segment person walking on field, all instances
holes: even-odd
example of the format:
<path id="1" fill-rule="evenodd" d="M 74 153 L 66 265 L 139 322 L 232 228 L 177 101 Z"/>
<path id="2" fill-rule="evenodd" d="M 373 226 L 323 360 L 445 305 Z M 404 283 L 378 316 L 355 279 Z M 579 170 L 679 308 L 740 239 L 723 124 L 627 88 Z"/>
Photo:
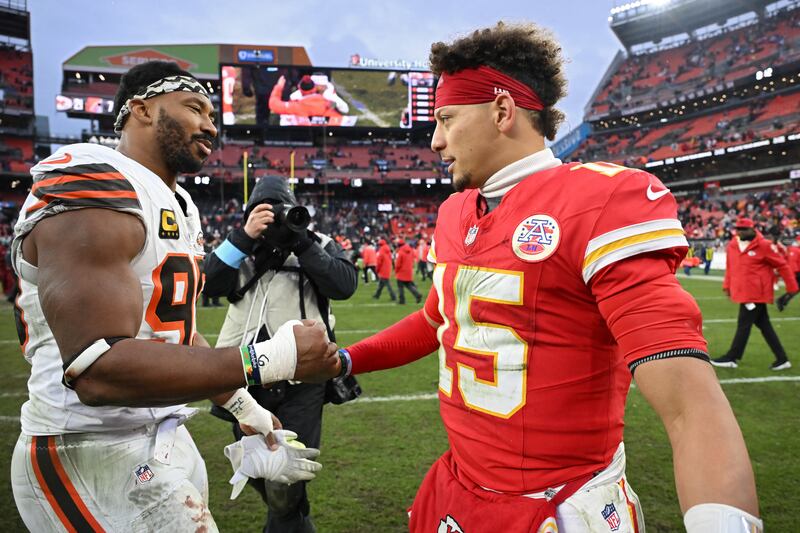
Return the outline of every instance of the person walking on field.
<path id="1" fill-rule="evenodd" d="M 392 287 L 390 279 L 392 272 L 392 251 L 385 239 L 380 239 L 377 254 L 377 264 L 376 266 L 379 284 L 376 292 L 373 296 L 374 299 L 379 299 L 383 288 L 386 287 L 392 301 L 396 301 L 396 296 Z"/>
<path id="2" fill-rule="evenodd" d="M 798 284 L 790 267 L 774 245 L 755 229 L 754 222 L 748 218 L 739 218 L 736 223 L 737 236 L 730 240 L 727 250 L 727 266 L 722 289 L 732 300 L 740 305 L 736 332 L 730 348 L 725 355 L 711 361 L 716 367 L 737 368 L 742 357 L 753 325 L 758 327 L 775 356 L 775 360 L 770 367 L 773 371 L 786 370 L 792 366 L 780 341 L 770 321 L 766 305 L 774 301 L 774 290 L 773 286 L 774 270 L 778 270 L 786 285 L 786 293 L 779 298 L 778 305 L 779 311 L 783 309 L 793 295 L 798 292 Z"/>
<path id="3" fill-rule="evenodd" d="M 397 241 L 398 247 L 395 262 L 395 274 L 397 281 L 399 296 L 398 304 L 402 305 L 405 304 L 405 296 L 404 289 L 408 289 L 416 299 L 416 303 L 420 303 L 423 297 L 419 292 L 413 280 L 414 255 L 414 251 L 402 238 Z"/>

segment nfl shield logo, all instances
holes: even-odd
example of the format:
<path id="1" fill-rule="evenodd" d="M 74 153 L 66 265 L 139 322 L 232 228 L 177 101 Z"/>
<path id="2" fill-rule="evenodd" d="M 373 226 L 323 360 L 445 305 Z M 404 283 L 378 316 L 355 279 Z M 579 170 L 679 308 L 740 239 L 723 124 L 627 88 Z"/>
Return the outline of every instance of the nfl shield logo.
<path id="1" fill-rule="evenodd" d="M 141 484 L 150 481 L 154 477 L 154 473 L 146 463 L 137 467 L 134 472 L 137 479 L 137 483 Z"/>
<path id="2" fill-rule="evenodd" d="M 611 531 L 616 531 L 620 528 L 621 522 L 620 517 L 613 503 L 610 503 L 605 506 L 602 512 L 602 515 L 610 527 Z"/>
<path id="3" fill-rule="evenodd" d="M 468 246 L 474 243 L 476 239 L 479 229 L 477 225 L 473 225 L 475 226 L 470 227 L 464 242 L 464 244 Z"/>

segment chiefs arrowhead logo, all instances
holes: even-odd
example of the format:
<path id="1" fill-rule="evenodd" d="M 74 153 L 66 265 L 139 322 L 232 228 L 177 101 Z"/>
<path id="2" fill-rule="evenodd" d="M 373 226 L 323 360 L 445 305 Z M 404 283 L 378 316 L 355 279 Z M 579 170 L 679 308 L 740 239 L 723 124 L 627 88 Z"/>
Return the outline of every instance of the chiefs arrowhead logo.
<path id="1" fill-rule="evenodd" d="M 197 66 L 196 64 L 151 48 L 144 49 L 125 52 L 119 54 L 102 57 L 101 59 L 110 65 L 124 67 L 131 67 L 154 60 L 171 61 L 175 62 L 184 70 L 190 71 Z"/>
<path id="2" fill-rule="evenodd" d="M 437 528 L 437 533 L 465 533 L 461 527 L 458 523 L 452 516 L 448 514 L 445 518 L 441 519 L 438 529 Z"/>

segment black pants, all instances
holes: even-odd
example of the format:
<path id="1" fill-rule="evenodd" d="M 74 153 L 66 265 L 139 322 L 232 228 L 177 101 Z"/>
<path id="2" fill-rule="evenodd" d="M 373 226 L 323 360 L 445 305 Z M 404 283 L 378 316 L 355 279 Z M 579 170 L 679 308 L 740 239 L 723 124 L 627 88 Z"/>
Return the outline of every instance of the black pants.
<path id="1" fill-rule="evenodd" d="M 204 293 L 202 295 L 202 306 L 204 307 L 208 307 L 212 305 L 216 307 L 221 306 L 220 302 L 219 301 L 219 297 L 215 297 L 211 298 Z"/>
<path id="2" fill-rule="evenodd" d="M 418 302 L 421 300 L 421 295 L 413 281 L 398 281 L 397 282 L 399 294 L 399 304 L 405 304 L 405 298 L 404 289 L 408 289 Z"/>
<path id="3" fill-rule="evenodd" d="M 422 280 L 424 280 L 428 278 L 430 274 L 429 275 L 428 269 L 428 265 L 427 261 L 418 261 L 417 264 L 417 271 L 421 276 Z"/>
<path id="4" fill-rule="evenodd" d="M 363 276 L 364 282 L 365 284 L 369 283 L 369 272 L 371 271 L 376 279 L 378 278 L 376 268 L 374 265 L 369 265 L 364 267 L 363 271 Z"/>
<path id="5" fill-rule="evenodd" d="M 249 390 L 261 406 L 272 412 L 281 422 L 284 428 L 298 433 L 298 439 L 308 447 L 319 448 L 320 443 L 322 414 L 325 389 L 325 384 L 311 384 L 301 383 L 292 385 L 285 381 L 277 383 L 268 389 L 261 387 L 250 387 Z M 273 533 L 305 533 L 315 531 L 309 519 L 310 507 L 306 490 L 306 482 L 302 481 L 289 485 L 260 479 L 256 480 L 251 479 L 247 482 L 258 491 L 268 508 L 269 512 L 264 532 Z M 240 440 L 243 436 L 236 422 L 233 427 L 235 437 Z"/>
<path id="6" fill-rule="evenodd" d="M 389 293 L 391 300 L 393 301 L 397 298 L 391 284 L 390 279 L 380 278 L 378 281 L 379 285 L 376 292 L 374 296 L 376 299 L 380 298 L 381 293 L 384 287 L 386 287 Z"/>
<path id="7" fill-rule="evenodd" d="M 762 335 L 774 354 L 777 361 L 785 361 L 787 357 L 778 337 L 770 322 L 766 304 L 762 303 L 758 303 L 753 310 L 747 310 L 744 303 L 740 305 L 736 332 L 730 348 L 726 356 L 734 359 L 741 359 L 748 341 L 752 326 L 755 325 L 761 330 Z"/>

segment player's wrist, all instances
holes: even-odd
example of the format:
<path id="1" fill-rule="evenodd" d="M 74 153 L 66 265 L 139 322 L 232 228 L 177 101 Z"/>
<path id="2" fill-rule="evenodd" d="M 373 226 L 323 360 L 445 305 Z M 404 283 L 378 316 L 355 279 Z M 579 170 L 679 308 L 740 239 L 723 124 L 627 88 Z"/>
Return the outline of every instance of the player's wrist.
<path id="1" fill-rule="evenodd" d="M 265 435 L 273 431 L 274 428 L 271 413 L 267 410 L 260 406 L 252 396 L 246 389 L 242 388 L 237 390 L 222 406 L 236 418 L 239 423 L 249 426 L 260 433 Z"/>
<path id="2" fill-rule="evenodd" d="M 762 520 L 738 508 L 724 504 L 710 503 L 703 503 L 691 507 L 684 515 L 684 523 L 687 533 L 762 533 L 764 529 Z"/>
<path id="3" fill-rule="evenodd" d="M 297 364 L 297 349 L 293 329 L 294 325 L 301 325 L 300 321 L 292 320 L 283 324 L 275 333 L 272 339 L 254 343 L 240 347 L 243 367 L 247 385 L 259 385 L 292 379 L 295 373 Z"/>
<path id="4" fill-rule="evenodd" d="M 346 377 L 350 375 L 352 371 L 352 359 L 348 350 L 344 348 L 338 349 L 338 356 L 340 360 L 340 371 L 337 378 L 342 378 Z"/>

